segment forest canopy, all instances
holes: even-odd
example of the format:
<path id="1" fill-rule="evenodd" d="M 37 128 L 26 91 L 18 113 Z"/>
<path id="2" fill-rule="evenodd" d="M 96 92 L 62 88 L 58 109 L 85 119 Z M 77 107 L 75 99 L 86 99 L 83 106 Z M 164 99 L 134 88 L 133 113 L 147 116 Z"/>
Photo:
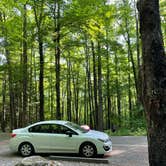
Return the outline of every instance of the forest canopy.
<path id="1" fill-rule="evenodd" d="M 2 130 L 9 129 L 18 128 L 37 121 L 49 119 L 62 119 L 72 121 L 81 124 L 87 124 L 100 130 L 114 128 L 129 128 L 133 130 L 140 128 L 145 128 L 143 108 L 141 104 L 140 82 L 141 60 L 140 42 L 138 16 L 135 0 L 118 0 L 114 1 L 94 0 L 17 0 L 1 0 L 0 5 L 0 92 L 0 121 Z M 166 1 L 160 0 L 160 7 L 164 43 L 166 43 Z"/>

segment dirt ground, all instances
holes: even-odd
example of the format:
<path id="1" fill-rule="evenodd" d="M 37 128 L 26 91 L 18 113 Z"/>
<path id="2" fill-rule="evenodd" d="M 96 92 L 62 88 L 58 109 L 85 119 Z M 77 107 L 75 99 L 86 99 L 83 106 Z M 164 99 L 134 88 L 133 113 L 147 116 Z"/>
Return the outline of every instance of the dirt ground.
<path id="1" fill-rule="evenodd" d="M 107 154 L 104 158 L 108 159 L 109 160 L 109 164 L 98 164 L 94 163 L 78 162 L 80 161 L 75 162 L 59 161 L 60 162 L 65 166 L 104 166 L 108 165 L 113 166 L 149 166 L 148 161 L 147 138 L 143 136 L 136 137 L 130 136 L 113 136 L 112 138 L 113 146 L 113 150 L 112 152 Z M 8 145 L 9 141 L 9 135 L 4 134 L 0 133 L 0 165 L 3 166 L 13 166 L 17 163 L 22 160 L 22 157 L 17 154 L 13 154 L 9 149 Z M 45 156 L 46 158 L 49 156 Z"/>

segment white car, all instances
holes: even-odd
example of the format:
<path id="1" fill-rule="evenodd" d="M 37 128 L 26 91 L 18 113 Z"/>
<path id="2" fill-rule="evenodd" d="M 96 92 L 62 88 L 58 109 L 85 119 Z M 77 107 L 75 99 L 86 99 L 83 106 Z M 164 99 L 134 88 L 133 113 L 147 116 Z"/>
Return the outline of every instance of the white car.
<path id="1" fill-rule="evenodd" d="M 112 142 L 109 136 L 105 133 L 93 130 L 86 130 L 78 125 L 68 121 L 51 120 L 53 121 L 44 121 L 36 123 L 24 128 L 16 129 L 12 131 L 12 137 L 10 140 L 10 149 L 14 152 L 19 152 L 23 157 L 29 156 L 35 153 L 79 153 L 81 156 L 86 157 L 93 157 L 97 155 L 103 155 L 107 152 L 108 152 L 112 151 Z"/>

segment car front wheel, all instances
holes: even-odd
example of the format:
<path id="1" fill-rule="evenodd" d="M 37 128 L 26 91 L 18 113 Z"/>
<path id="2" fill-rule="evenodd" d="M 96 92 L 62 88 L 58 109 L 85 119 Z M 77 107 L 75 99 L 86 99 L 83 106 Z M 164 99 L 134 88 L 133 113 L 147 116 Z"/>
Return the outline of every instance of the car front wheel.
<path id="1" fill-rule="evenodd" d="M 29 143 L 22 143 L 19 148 L 19 151 L 22 156 L 25 157 L 31 156 L 34 152 L 34 150 L 33 146 Z"/>
<path id="2" fill-rule="evenodd" d="M 91 157 L 97 156 L 96 155 L 97 151 L 95 145 L 91 143 L 86 143 L 82 144 L 80 148 L 80 152 L 81 156 L 90 158 Z"/>

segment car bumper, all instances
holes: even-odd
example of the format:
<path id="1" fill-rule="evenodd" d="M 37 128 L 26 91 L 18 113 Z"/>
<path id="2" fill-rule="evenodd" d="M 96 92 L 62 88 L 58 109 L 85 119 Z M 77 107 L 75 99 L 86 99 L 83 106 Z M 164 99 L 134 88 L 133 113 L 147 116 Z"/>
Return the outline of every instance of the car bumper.
<path id="1" fill-rule="evenodd" d="M 14 139 L 11 139 L 9 143 L 9 147 L 12 152 L 18 152 L 18 145 Z"/>
<path id="2" fill-rule="evenodd" d="M 112 143 L 113 142 L 109 141 L 105 143 L 104 142 L 103 148 L 105 152 L 109 152 L 112 151 Z"/>
<path id="3" fill-rule="evenodd" d="M 99 154 L 103 154 L 101 155 L 108 153 L 106 152 L 111 152 L 112 150 L 112 142 L 110 141 L 106 142 L 102 143 L 104 144 L 99 144 L 101 145 L 97 147 L 97 153 Z"/>

